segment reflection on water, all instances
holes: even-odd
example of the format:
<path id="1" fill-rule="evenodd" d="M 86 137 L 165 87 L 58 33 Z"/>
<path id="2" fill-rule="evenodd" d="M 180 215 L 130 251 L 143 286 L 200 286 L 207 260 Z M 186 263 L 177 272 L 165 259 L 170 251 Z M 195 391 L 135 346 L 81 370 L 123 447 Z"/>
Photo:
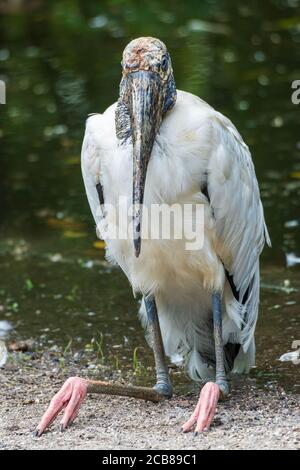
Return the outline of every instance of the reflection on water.
<path id="1" fill-rule="evenodd" d="M 300 251 L 299 218 L 300 174 L 299 107 L 291 103 L 291 82 L 300 78 L 299 61 L 300 21 L 298 0 L 270 0 L 241 5 L 228 0 L 176 2 L 147 1 L 141 9 L 137 2 L 125 2 L 121 0 L 80 2 L 74 1 L 0 2 L 0 78 L 7 82 L 7 105 L 0 106 L 1 170 L 0 201 L 0 261 L 1 265 L 0 320 L 12 323 L 15 328 L 12 334 L 20 338 L 34 337 L 50 347 L 54 344 L 67 344 L 71 337 L 78 350 L 101 331 L 104 345 L 109 352 L 118 344 L 122 361 L 130 364 L 135 347 L 143 347 L 140 354 L 144 363 L 153 363 L 136 316 L 137 307 L 127 281 L 120 272 L 106 265 L 101 244 L 94 245 L 96 238 L 80 175 L 80 147 L 87 113 L 101 111 L 118 97 L 121 52 L 129 39 L 142 35 L 156 35 L 166 42 L 171 54 L 178 88 L 198 94 L 233 120 L 252 150 L 273 247 L 265 250 L 262 260 L 262 304 L 257 336 L 258 360 L 252 375 L 271 386 L 274 381 L 299 385 L 300 366 L 276 361 L 280 356 L 291 349 L 292 341 L 300 338 L 299 318 L 300 284 L 299 265 Z"/>

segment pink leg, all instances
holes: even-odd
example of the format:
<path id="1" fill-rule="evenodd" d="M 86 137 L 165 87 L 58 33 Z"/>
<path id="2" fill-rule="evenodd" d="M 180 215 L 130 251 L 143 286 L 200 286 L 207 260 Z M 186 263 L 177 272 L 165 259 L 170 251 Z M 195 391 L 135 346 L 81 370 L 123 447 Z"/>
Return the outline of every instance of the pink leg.
<path id="1" fill-rule="evenodd" d="M 48 408 L 42 418 L 35 433 L 36 436 L 41 436 L 45 430 L 55 419 L 60 412 L 65 408 L 64 414 L 60 424 L 60 428 L 62 432 L 71 422 L 73 422 L 77 415 L 81 404 L 85 398 L 87 393 L 87 381 L 78 377 L 71 377 L 66 381 L 61 389 L 52 399 Z"/>
<path id="2" fill-rule="evenodd" d="M 196 423 L 195 434 L 207 430 L 211 424 L 216 411 L 217 405 L 220 395 L 220 387 L 216 383 L 212 382 L 207 382 L 204 386 L 201 391 L 199 399 L 196 407 L 193 413 L 190 418 L 182 427 L 183 431 L 186 432 L 190 431 Z"/>

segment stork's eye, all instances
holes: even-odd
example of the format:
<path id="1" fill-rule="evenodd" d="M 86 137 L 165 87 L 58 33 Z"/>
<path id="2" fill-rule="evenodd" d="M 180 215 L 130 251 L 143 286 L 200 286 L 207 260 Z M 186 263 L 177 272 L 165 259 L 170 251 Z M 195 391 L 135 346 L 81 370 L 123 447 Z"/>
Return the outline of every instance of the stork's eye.
<path id="1" fill-rule="evenodd" d="M 164 71 L 166 71 L 168 67 L 168 61 L 167 57 L 163 57 L 162 61 L 161 62 L 161 69 Z"/>

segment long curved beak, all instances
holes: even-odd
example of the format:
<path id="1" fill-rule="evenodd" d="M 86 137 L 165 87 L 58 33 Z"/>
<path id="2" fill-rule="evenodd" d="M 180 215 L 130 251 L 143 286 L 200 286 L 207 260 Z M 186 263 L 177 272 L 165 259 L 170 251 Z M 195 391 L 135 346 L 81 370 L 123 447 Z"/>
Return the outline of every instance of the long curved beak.
<path id="1" fill-rule="evenodd" d="M 131 124 L 133 147 L 133 233 L 135 256 L 139 256 L 141 249 L 142 209 L 146 179 L 147 169 L 156 135 L 162 122 L 164 103 L 164 89 L 160 77 L 155 73 L 144 71 L 139 71 L 128 74 L 128 80 L 130 80 L 130 95 L 129 105 L 131 120 Z"/>

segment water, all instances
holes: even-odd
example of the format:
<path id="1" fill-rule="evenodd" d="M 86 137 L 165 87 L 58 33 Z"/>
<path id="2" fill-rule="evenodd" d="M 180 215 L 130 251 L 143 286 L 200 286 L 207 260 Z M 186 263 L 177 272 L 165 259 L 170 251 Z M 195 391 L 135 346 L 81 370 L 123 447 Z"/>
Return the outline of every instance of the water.
<path id="1" fill-rule="evenodd" d="M 248 5 L 232 1 L 144 2 L 142 9 L 138 2 L 109 1 L 97 2 L 59 1 L 41 2 L 8 2 L 0 6 L 0 78 L 7 82 L 7 104 L 0 107 L 1 167 L 0 204 L 0 320 L 9 322 L 14 328 L 6 334 L 16 338 L 35 338 L 46 349 L 58 344 L 65 348 L 71 338 L 73 350 L 80 349 L 102 333 L 105 355 L 118 357 L 120 367 L 131 368 L 134 349 L 138 347 L 139 358 L 145 365 L 152 364 L 152 354 L 144 342 L 143 333 L 136 316 L 137 308 L 127 281 L 121 272 L 108 266 L 104 260 L 102 247 L 95 246 L 96 238 L 82 183 L 80 169 L 80 150 L 86 115 L 90 112 L 100 112 L 118 98 L 121 52 L 130 39 L 142 35 L 157 36 L 166 42 L 172 57 L 177 87 L 197 94 L 232 119 L 251 148 L 273 247 L 265 250 L 262 259 L 262 284 L 260 317 L 257 330 L 257 368 L 252 371 L 253 377 L 265 386 L 280 385 L 299 392 L 300 365 L 278 362 L 279 355 L 291 350 L 293 340 L 300 340 L 299 300 L 300 276 L 300 238 L 299 223 L 300 169 L 299 106 L 291 103 L 291 82 L 300 78 L 300 13 L 298 0 L 253 1 Z M 287 255 L 295 264 L 287 268 Z"/>

